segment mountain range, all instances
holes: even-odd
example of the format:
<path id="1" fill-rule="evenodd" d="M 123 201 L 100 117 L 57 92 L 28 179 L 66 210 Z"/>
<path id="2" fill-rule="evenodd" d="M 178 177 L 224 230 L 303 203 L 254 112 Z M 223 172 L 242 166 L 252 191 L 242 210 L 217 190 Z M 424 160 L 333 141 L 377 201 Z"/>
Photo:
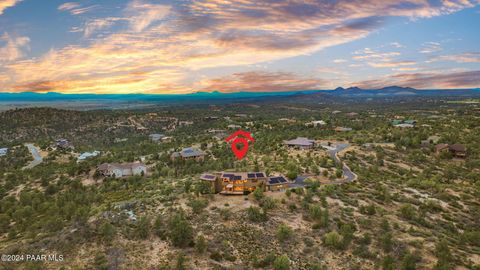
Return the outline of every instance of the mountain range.
<path id="1" fill-rule="evenodd" d="M 236 92 L 232 93 L 212 92 L 200 92 L 188 94 L 65 94 L 53 92 L 45 93 L 24 92 L 20 93 L 0 93 L 0 103 L 25 102 L 62 102 L 87 101 L 120 102 L 148 102 L 181 103 L 213 101 L 238 101 L 256 99 L 265 99 L 298 96 L 309 96 L 307 95 L 346 97 L 350 98 L 361 97 L 379 98 L 386 97 L 392 98 L 396 97 L 415 96 L 462 96 L 475 97 L 480 96 L 480 89 L 440 89 L 420 90 L 408 87 L 391 86 L 378 89 L 362 89 L 358 87 L 351 87 L 347 88 L 339 87 L 333 90 L 314 90 L 302 91 L 280 92 Z"/>

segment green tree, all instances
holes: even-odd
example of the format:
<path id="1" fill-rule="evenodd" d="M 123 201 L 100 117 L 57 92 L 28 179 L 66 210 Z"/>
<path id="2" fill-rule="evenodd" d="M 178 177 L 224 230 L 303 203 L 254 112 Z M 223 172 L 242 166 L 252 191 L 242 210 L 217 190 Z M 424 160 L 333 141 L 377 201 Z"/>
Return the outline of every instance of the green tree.
<path id="1" fill-rule="evenodd" d="M 437 258 L 437 262 L 434 268 L 436 270 L 447 270 L 452 269 L 453 256 L 452 255 L 450 249 L 446 240 L 442 240 L 436 245 L 435 250 L 435 254 Z"/>
<path id="2" fill-rule="evenodd" d="M 169 224 L 169 236 L 171 240 L 173 245 L 179 247 L 186 247 L 190 245 L 193 241 L 193 230 L 190 224 L 186 218 L 184 213 L 181 211 L 174 214 L 171 218 Z"/>

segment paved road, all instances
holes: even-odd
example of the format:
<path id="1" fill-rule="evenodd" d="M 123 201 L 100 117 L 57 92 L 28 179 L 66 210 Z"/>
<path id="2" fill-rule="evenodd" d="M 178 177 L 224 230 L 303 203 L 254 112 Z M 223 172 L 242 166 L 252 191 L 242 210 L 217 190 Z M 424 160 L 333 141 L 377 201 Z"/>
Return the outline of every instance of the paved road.
<path id="1" fill-rule="evenodd" d="M 327 151 L 329 155 L 335 162 L 339 163 L 341 162 L 337 154 L 341 151 L 345 149 L 351 145 L 348 144 L 338 144 L 334 149 L 330 150 Z M 344 178 L 345 179 L 341 181 L 344 182 L 351 182 L 356 180 L 357 179 L 357 175 L 351 171 L 351 169 L 345 164 L 343 164 L 343 169 L 342 167 Z"/>
<path id="2" fill-rule="evenodd" d="M 341 162 L 337 154 L 339 152 L 345 149 L 351 145 L 348 144 L 340 144 L 333 146 L 324 146 L 327 150 L 327 152 L 332 159 L 337 163 Z M 351 170 L 345 163 L 343 166 L 343 173 L 344 179 L 340 180 L 334 181 L 330 184 L 341 184 L 354 181 L 357 179 L 357 175 L 351 171 Z M 291 182 L 289 186 L 291 188 L 301 187 L 305 187 L 309 185 L 304 182 L 304 180 L 313 175 L 311 174 L 307 174 L 303 175 L 299 175 L 292 184 Z"/>
<path id="3" fill-rule="evenodd" d="M 31 153 L 34 160 L 32 161 L 26 166 L 22 169 L 30 169 L 42 163 L 43 162 L 43 158 L 41 156 L 39 152 L 39 149 L 32 144 L 25 144 L 25 145 Z"/>

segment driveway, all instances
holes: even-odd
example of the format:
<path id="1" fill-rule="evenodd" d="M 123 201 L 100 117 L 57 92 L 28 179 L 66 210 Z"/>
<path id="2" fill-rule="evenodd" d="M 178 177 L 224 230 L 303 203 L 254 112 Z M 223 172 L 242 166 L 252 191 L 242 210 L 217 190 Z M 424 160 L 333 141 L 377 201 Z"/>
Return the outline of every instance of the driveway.
<path id="1" fill-rule="evenodd" d="M 43 159 L 40 154 L 38 147 L 37 147 L 32 144 L 25 144 L 26 148 L 27 147 L 31 154 L 33 158 L 33 161 L 32 161 L 26 166 L 22 169 L 30 169 L 42 163 L 43 161 Z"/>
<path id="2" fill-rule="evenodd" d="M 327 152 L 332 159 L 337 163 L 341 162 L 337 154 L 341 151 L 349 147 L 351 145 L 346 143 L 344 144 L 340 144 L 332 146 L 331 145 L 329 149 Z M 343 169 L 342 167 L 344 178 L 345 179 L 340 182 L 351 182 L 356 180 L 357 179 L 357 175 L 351 171 L 351 169 L 345 164 L 343 164 Z"/>

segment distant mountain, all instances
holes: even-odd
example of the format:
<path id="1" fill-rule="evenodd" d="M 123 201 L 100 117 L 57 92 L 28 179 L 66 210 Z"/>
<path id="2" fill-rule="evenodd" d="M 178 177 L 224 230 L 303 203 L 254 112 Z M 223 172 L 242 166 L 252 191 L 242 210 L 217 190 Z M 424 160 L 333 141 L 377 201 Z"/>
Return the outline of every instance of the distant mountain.
<path id="1" fill-rule="evenodd" d="M 288 101 L 292 102 L 309 100 L 310 101 L 319 101 L 331 98 L 344 100 L 348 99 L 363 98 L 390 98 L 416 96 L 447 97 L 455 97 L 476 98 L 480 97 L 480 89 L 430 90 L 418 90 L 410 87 L 390 86 L 379 89 L 362 89 L 358 87 L 351 87 L 347 88 L 339 87 L 334 90 L 316 90 L 281 92 L 236 92 L 232 93 L 212 92 L 200 92 L 188 94 L 64 94 L 52 92 L 43 94 L 31 92 L 15 93 L 0 93 L 0 110 L 21 107 L 44 106 L 52 106 L 69 108 L 74 107 L 79 107 L 87 109 L 104 108 L 118 108 L 147 107 L 160 105 L 211 104 L 234 103 L 243 103 L 263 101 Z"/>
<path id="2" fill-rule="evenodd" d="M 421 90 L 409 87 L 392 86 L 388 86 L 380 89 L 362 89 L 358 87 L 351 87 L 347 88 L 339 87 L 334 90 L 328 92 L 329 95 L 351 97 L 384 97 L 407 96 L 471 96 L 471 95 L 476 96 L 480 95 L 479 89 L 443 89 Z"/>

